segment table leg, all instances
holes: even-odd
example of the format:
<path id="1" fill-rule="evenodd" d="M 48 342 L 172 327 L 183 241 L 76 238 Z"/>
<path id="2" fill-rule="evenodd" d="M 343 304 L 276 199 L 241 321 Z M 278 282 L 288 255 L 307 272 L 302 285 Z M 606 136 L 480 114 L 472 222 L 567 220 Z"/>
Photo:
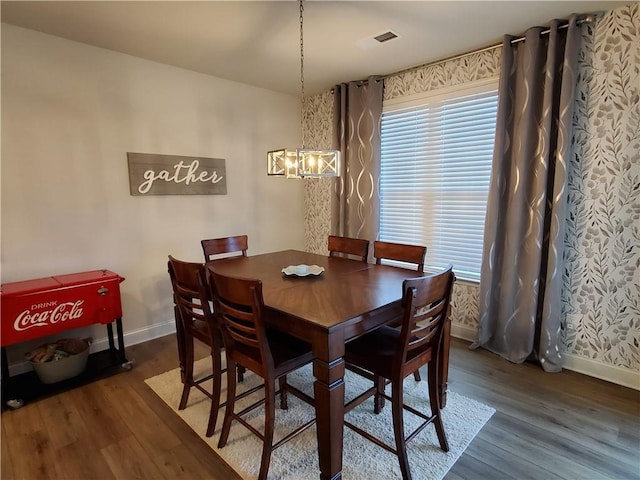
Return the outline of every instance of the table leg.
<path id="1" fill-rule="evenodd" d="M 321 480 L 338 480 L 342 478 L 343 428 L 344 406 L 344 382 L 345 364 L 341 356 L 328 361 L 318 357 L 317 353 L 314 348 L 315 357 L 314 364 L 314 375 L 316 379 L 314 383 L 314 391 L 316 404 L 318 451 L 319 456 L 320 476 Z M 342 350 L 344 350 L 344 342 L 342 342 Z"/>

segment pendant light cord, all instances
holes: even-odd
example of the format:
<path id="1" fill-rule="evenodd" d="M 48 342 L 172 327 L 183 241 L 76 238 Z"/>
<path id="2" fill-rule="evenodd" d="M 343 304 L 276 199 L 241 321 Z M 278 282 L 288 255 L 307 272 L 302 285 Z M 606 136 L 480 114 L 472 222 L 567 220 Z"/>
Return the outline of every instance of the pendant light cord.
<path id="1" fill-rule="evenodd" d="M 302 149 L 305 145 L 304 124 L 305 94 L 304 87 L 304 43 L 303 20 L 303 0 L 299 0 L 299 13 L 300 35 L 300 71 L 301 93 L 301 123 L 302 145 Z"/>

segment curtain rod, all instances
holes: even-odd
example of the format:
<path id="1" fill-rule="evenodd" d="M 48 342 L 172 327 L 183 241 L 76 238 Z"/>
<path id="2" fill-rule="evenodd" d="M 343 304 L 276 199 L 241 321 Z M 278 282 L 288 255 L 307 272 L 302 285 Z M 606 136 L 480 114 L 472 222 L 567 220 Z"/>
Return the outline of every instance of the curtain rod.
<path id="1" fill-rule="evenodd" d="M 469 52 L 452 56 L 439 60 L 412 67 L 396 72 L 377 77 L 378 80 L 383 80 L 387 78 L 428 67 L 438 65 L 450 61 L 455 60 L 486 51 L 502 47 L 502 43 L 500 43 Z M 587 14 L 577 19 L 577 24 L 584 24 L 593 23 L 598 15 L 596 14 Z M 511 40 L 511 44 L 515 44 L 525 40 L 525 36 L 522 35 Z M 546 29 L 541 32 L 541 35 L 547 35 L 550 33 L 550 29 Z M 568 22 L 559 26 L 560 29 L 568 28 Z M 369 80 L 363 80 L 357 83 L 364 84 Z"/>

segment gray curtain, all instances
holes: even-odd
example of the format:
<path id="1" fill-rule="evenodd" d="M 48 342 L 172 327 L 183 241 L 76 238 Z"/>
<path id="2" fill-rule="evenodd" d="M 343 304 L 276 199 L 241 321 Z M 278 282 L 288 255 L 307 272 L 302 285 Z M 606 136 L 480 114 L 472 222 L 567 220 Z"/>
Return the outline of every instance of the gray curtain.
<path id="1" fill-rule="evenodd" d="M 525 41 L 512 44 L 512 37 L 504 37 L 495 146 L 485 228 L 484 253 L 481 274 L 479 306 L 480 315 L 478 337 L 473 347 L 481 346 L 517 363 L 527 360 L 538 361 L 546 371 L 560 371 L 562 364 L 563 327 L 561 299 L 564 231 L 567 197 L 567 163 L 571 150 L 571 132 L 575 85 L 577 81 L 577 56 L 581 36 L 576 16 L 572 16 L 567 28 L 560 28 L 560 21 L 553 21 L 548 35 L 542 35 L 542 28 L 532 28 L 526 32 Z"/>
<path id="2" fill-rule="evenodd" d="M 331 234 L 373 240 L 377 239 L 379 230 L 380 127 L 383 92 L 383 81 L 372 77 L 366 82 L 353 82 L 337 85 L 334 90 L 333 148 L 340 150 L 342 156 L 340 177 L 336 178 L 332 201 Z"/>

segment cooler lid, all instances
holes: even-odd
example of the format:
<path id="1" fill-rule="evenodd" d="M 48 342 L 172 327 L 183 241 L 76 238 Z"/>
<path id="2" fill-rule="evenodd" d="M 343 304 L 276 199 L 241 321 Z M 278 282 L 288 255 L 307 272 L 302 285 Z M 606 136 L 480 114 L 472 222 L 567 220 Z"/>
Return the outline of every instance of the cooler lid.
<path id="1" fill-rule="evenodd" d="M 57 275 L 52 277 L 58 282 L 60 286 L 65 287 L 89 283 L 96 283 L 116 280 L 120 282 L 124 280 L 124 278 L 115 273 L 108 270 L 96 270 L 92 271 L 82 272 L 63 275 Z"/>
<path id="2" fill-rule="evenodd" d="M 108 270 L 96 270 L 92 271 L 61 275 L 8 283 L 0 285 L 0 292 L 4 298 L 10 295 L 26 295 L 37 292 L 90 283 L 97 283 L 116 280 L 120 283 L 125 279 L 115 273 Z"/>
<path id="3" fill-rule="evenodd" d="M 0 292 L 2 296 L 15 295 L 26 295 L 38 291 L 55 289 L 60 287 L 59 282 L 53 277 L 42 278 L 22 281 L 7 283 L 0 285 Z"/>

